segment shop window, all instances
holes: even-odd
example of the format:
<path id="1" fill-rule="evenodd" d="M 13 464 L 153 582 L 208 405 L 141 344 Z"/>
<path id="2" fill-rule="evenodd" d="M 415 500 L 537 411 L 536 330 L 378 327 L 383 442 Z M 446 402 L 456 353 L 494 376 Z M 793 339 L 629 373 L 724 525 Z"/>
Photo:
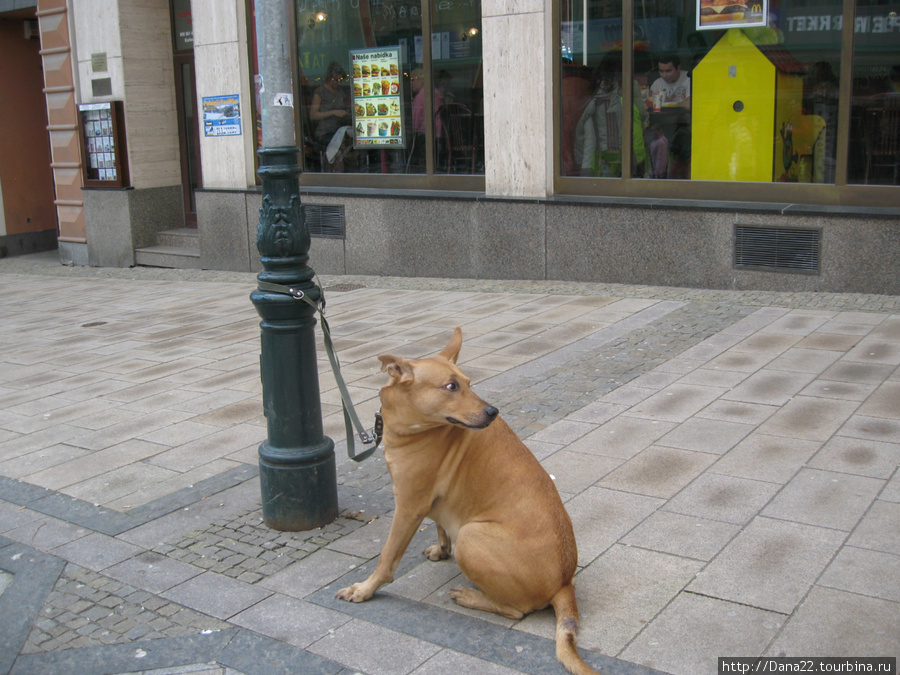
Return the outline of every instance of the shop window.
<path id="1" fill-rule="evenodd" d="M 848 182 L 860 184 L 900 185 L 900 3 L 875 0 L 857 0 L 854 30 L 853 85 L 851 124 L 851 138 L 862 139 L 862 143 L 851 143 L 848 161 Z"/>
<path id="2" fill-rule="evenodd" d="M 744 4 L 719 0 L 690 0 L 633 3 L 633 51 L 622 59 L 622 2 L 561 0 L 561 176 L 622 177 L 622 148 L 631 152 L 631 178 L 647 179 L 804 183 L 834 183 L 836 179 L 839 74 L 842 8 L 795 0 L 771 0 Z M 631 114 L 633 134 L 629 143 L 622 135 L 623 80 L 628 76 L 634 104 Z"/>
<path id="3" fill-rule="evenodd" d="M 323 173 L 410 174 L 484 174 L 481 62 L 481 9 L 479 0 L 438 0 L 427 7 L 417 0 L 297 0 L 295 8 L 300 99 L 300 131 L 305 172 Z"/>

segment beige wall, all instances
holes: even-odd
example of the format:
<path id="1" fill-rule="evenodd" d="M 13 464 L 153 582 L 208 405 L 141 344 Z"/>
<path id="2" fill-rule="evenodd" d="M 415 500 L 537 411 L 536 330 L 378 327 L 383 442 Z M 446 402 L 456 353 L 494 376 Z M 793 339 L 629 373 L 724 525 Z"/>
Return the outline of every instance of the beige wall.
<path id="1" fill-rule="evenodd" d="M 206 188 L 244 188 L 255 183 L 254 176 L 251 73 L 249 66 L 245 4 L 243 0 L 192 0 L 193 35 L 198 99 L 197 108 L 202 119 L 202 97 L 240 94 L 242 135 L 227 137 L 205 137 L 201 128 L 200 135 L 203 183 Z"/>
<path id="2" fill-rule="evenodd" d="M 548 105 L 552 79 L 548 64 L 553 60 L 547 58 L 545 21 L 549 21 L 550 12 L 545 12 L 544 0 L 482 0 L 485 131 L 485 188 L 488 196 L 545 197 L 553 180 L 547 167 L 548 143 L 553 137 L 548 133 L 552 107 Z M 522 77 L 523 68 L 528 72 L 527 78 Z M 528 86 L 519 86 L 523 81 Z"/>
<path id="3" fill-rule="evenodd" d="M 72 0 L 77 36 L 77 56 L 81 102 L 120 100 L 125 101 L 125 121 L 128 143 L 128 160 L 132 186 L 139 189 L 180 185 L 181 179 L 172 53 L 170 8 L 168 0 Z M 112 96 L 95 98 L 92 93 L 92 79 L 111 78 Z M 94 72 L 92 65 L 92 54 L 106 53 L 107 66 L 105 71 Z"/>

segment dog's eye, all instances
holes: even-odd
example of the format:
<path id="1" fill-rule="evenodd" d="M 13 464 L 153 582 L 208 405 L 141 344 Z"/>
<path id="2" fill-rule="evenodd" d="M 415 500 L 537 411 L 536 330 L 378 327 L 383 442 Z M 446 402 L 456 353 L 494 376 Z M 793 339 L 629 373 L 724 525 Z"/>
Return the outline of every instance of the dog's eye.
<path id="1" fill-rule="evenodd" d="M 451 391 L 456 391 L 459 389 L 459 385 L 455 382 L 448 382 L 444 387 L 446 390 Z"/>

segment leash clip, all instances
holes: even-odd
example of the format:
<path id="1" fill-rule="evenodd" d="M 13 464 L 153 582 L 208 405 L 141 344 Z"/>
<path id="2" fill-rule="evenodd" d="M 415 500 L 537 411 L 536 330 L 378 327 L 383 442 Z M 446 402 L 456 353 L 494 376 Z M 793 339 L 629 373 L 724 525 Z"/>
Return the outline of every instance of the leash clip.
<path id="1" fill-rule="evenodd" d="M 381 443 L 383 432 L 383 419 L 380 412 L 375 412 L 375 423 L 372 432 L 360 431 L 358 435 L 362 443 L 367 444 L 375 443 L 376 447 Z"/>

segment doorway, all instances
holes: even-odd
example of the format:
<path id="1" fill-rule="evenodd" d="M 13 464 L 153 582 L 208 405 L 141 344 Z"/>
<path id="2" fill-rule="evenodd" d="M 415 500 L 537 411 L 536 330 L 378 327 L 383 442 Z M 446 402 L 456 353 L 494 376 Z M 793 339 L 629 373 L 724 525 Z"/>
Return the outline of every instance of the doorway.
<path id="1" fill-rule="evenodd" d="M 196 85 L 193 44 L 191 7 L 190 0 L 171 0 L 173 44 L 173 56 L 179 136 L 179 140 L 185 225 L 192 228 L 197 228 L 197 217 L 195 191 L 202 186 L 200 156 L 200 142 L 198 128 Z"/>

